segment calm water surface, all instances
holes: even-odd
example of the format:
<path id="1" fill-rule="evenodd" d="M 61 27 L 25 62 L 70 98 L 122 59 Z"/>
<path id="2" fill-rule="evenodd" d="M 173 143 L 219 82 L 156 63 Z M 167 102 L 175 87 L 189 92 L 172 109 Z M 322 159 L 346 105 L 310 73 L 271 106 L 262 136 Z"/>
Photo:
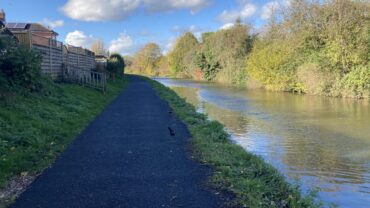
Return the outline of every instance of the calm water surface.
<path id="1" fill-rule="evenodd" d="M 208 114 L 211 119 L 217 120 L 224 124 L 231 134 L 234 141 L 242 146 L 247 150 L 259 155 L 281 171 L 291 180 L 299 179 L 304 190 L 314 187 L 320 187 L 319 197 L 326 203 L 334 203 L 340 207 L 370 207 L 370 101 L 361 101 L 314 96 L 296 95 L 288 93 L 277 93 L 258 90 L 250 90 L 210 83 L 202 83 L 193 81 L 162 78 L 155 78 L 160 82 L 173 88 L 180 96 L 184 97 L 200 111 Z"/>

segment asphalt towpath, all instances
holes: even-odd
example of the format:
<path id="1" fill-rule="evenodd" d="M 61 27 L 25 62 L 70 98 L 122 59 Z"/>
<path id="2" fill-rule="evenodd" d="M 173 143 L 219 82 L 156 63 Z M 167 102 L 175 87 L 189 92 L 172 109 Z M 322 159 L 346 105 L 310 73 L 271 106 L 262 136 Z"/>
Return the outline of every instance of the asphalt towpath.
<path id="1" fill-rule="evenodd" d="M 117 207 L 139 208 L 194 207 L 204 208 L 213 207 L 222 207 L 224 203 L 224 198 L 208 190 L 205 185 L 211 170 L 207 167 L 200 164 L 190 158 L 187 148 L 190 136 L 185 126 L 170 113 L 170 109 L 167 103 L 159 98 L 148 82 L 137 76 L 129 76 L 130 83 L 112 103 L 92 122 L 83 131 L 49 169 L 45 170 L 36 180 L 17 200 L 11 207 L 34 208 L 73 208 L 81 207 L 85 208 L 102 207 L 112 208 Z M 168 127 L 174 130 L 175 136 L 171 135 Z"/>

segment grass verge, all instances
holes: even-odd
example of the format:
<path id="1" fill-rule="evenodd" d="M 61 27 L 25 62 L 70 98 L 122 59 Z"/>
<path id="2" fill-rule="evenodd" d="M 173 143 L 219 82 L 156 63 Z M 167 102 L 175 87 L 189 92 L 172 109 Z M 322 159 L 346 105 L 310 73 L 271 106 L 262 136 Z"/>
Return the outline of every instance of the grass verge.
<path id="1" fill-rule="evenodd" d="M 302 195 L 298 186 L 289 184 L 279 171 L 268 164 L 260 157 L 246 151 L 241 147 L 231 142 L 228 135 L 224 129 L 223 125 L 216 121 L 209 121 L 205 115 L 196 112 L 196 108 L 180 97 L 171 89 L 157 82 L 147 78 L 148 82 L 152 85 L 162 99 L 166 100 L 174 111 L 178 118 L 182 120 L 187 126 L 192 136 L 191 144 L 194 154 L 201 162 L 211 165 L 214 169 L 214 173 L 211 179 L 211 184 L 220 190 L 226 190 L 235 194 L 235 205 L 245 207 L 321 207 L 321 203 L 316 201 L 313 193 Z"/>
<path id="2" fill-rule="evenodd" d="M 11 95 L 5 100 L 0 100 L 0 189 L 4 188 L 10 183 L 10 179 L 15 178 L 24 177 L 28 175 L 36 175 L 50 165 L 55 159 L 66 147 L 84 128 L 91 121 L 119 94 L 128 82 L 128 79 L 117 79 L 116 81 L 108 83 L 108 90 L 104 95 L 102 92 L 72 84 L 55 84 L 51 82 L 47 84 L 48 93 L 28 93 L 24 94 L 20 93 L 15 93 Z M 7 203 L 0 200 L 0 205 Z"/>

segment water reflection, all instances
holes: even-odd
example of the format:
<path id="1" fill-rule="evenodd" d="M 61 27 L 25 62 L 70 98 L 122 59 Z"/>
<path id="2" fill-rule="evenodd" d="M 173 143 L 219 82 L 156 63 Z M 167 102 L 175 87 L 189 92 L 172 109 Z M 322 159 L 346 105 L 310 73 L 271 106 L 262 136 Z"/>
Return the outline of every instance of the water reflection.
<path id="1" fill-rule="evenodd" d="M 290 179 L 299 178 L 305 190 L 312 185 L 319 186 L 322 190 L 319 195 L 325 202 L 333 202 L 342 207 L 367 207 L 370 203 L 370 106 L 368 101 L 360 101 L 312 96 L 305 96 L 256 90 L 250 90 L 208 83 L 202 83 L 184 80 L 164 79 L 157 79 L 163 83 L 174 88 L 180 95 L 184 97 L 199 110 L 209 115 L 211 119 L 216 119 L 225 125 L 232 135 L 233 140 L 248 150 L 262 156 L 281 171 Z"/>

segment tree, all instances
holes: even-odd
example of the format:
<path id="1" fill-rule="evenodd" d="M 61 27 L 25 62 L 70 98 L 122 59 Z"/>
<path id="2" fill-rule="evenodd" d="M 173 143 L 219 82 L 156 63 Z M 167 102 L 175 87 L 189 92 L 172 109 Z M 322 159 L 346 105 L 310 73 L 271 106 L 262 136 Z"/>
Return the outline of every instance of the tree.
<path id="1" fill-rule="evenodd" d="M 115 75 L 123 76 L 124 72 L 125 64 L 123 57 L 119 54 L 115 53 L 116 54 L 113 54 L 109 57 L 107 65 L 107 69 L 109 73 L 111 78 L 114 79 L 115 77 Z"/>
<path id="2" fill-rule="evenodd" d="M 123 57 L 125 64 L 125 72 L 129 73 L 133 73 L 134 72 L 133 69 L 133 56 L 129 55 L 127 55 Z"/>
<path id="3" fill-rule="evenodd" d="M 275 90 L 281 90 L 296 91 L 308 93 L 361 98 L 369 97 L 370 86 L 367 82 L 370 78 L 369 74 L 370 44 L 370 20 L 367 16 L 370 12 L 370 4 L 359 1 L 337 0 L 320 1 L 300 0 L 293 0 L 289 6 L 280 11 L 276 11 L 275 16 L 267 27 L 267 32 L 256 41 L 252 52 L 248 57 L 246 70 L 249 75 L 263 84 L 267 88 Z"/>
<path id="4" fill-rule="evenodd" d="M 134 70 L 139 72 L 140 73 L 149 75 L 153 75 L 156 73 L 155 71 L 157 68 L 158 63 L 161 57 L 162 56 L 160 47 L 157 44 L 153 43 L 149 43 L 146 45 L 137 52 L 134 57 L 133 64 Z"/>
<path id="5" fill-rule="evenodd" d="M 234 26 L 226 30 L 222 30 L 212 33 L 206 33 L 202 35 L 203 42 L 199 53 L 202 53 L 203 60 L 208 60 L 209 64 L 203 64 L 203 66 L 209 66 L 201 69 L 204 72 L 212 72 L 210 76 L 203 74 L 204 78 L 209 79 L 215 79 L 218 81 L 238 84 L 242 84 L 246 80 L 245 63 L 245 58 L 252 48 L 253 38 L 249 34 L 249 26 L 236 22 Z M 210 66 L 217 66 L 217 70 L 208 68 Z"/>
<path id="6" fill-rule="evenodd" d="M 176 42 L 174 49 L 170 52 L 169 56 L 169 60 L 172 74 L 176 76 L 180 74 L 185 72 L 187 67 L 190 64 L 192 64 L 192 60 L 187 59 L 186 61 L 185 56 L 186 58 L 188 53 L 192 53 L 195 55 L 194 51 L 196 47 L 198 47 L 199 44 L 197 39 L 196 38 L 191 32 L 187 32 L 179 38 Z"/>
<path id="7" fill-rule="evenodd" d="M 219 62 L 216 61 L 214 57 L 211 53 L 210 51 L 205 51 L 197 54 L 194 61 L 195 61 L 196 65 L 201 69 L 203 76 L 203 78 L 207 80 L 208 81 L 213 81 L 220 69 L 220 65 Z"/>
<path id="8" fill-rule="evenodd" d="M 170 75 L 170 68 L 168 58 L 168 56 L 163 56 L 165 55 L 161 56 L 159 60 L 157 65 L 158 69 L 156 75 L 162 76 L 166 76 Z"/>
<path id="9" fill-rule="evenodd" d="M 91 50 L 92 51 L 96 54 L 94 55 L 106 55 L 107 53 L 106 48 L 105 50 L 104 42 L 100 40 L 96 40 L 92 43 Z"/>

